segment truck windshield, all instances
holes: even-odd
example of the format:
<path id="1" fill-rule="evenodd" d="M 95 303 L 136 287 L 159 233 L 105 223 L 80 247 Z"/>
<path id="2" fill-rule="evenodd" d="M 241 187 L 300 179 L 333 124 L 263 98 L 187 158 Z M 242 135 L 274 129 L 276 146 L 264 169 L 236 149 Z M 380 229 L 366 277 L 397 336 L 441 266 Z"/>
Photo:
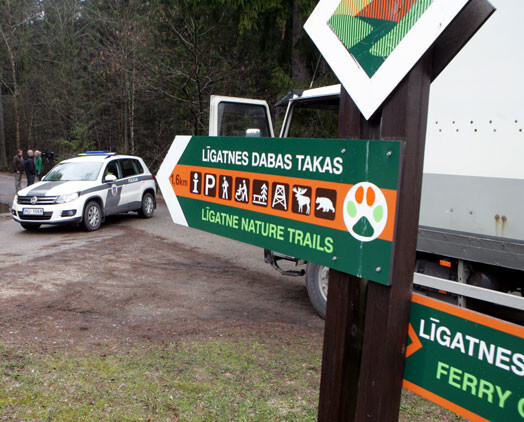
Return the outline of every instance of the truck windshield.
<path id="1" fill-rule="evenodd" d="M 333 101 L 327 102 L 296 102 L 293 106 L 293 112 L 287 136 L 297 138 L 338 138 L 338 99 L 335 105 Z"/>
<path id="2" fill-rule="evenodd" d="M 268 119 L 265 107 L 258 105 L 253 105 L 239 104 L 227 102 L 220 102 L 218 112 L 219 117 L 218 136 L 246 136 L 246 129 L 260 129 L 260 137 L 269 137 L 270 135 L 268 124 Z"/>
<path id="3" fill-rule="evenodd" d="M 93 181 L 97 179 L 102 163 L 92 162 L 85 162 L 81 163 L 73 162 L 65 162 L 57 165 L 45 176 L 43 180 L 48 181 Z"/>

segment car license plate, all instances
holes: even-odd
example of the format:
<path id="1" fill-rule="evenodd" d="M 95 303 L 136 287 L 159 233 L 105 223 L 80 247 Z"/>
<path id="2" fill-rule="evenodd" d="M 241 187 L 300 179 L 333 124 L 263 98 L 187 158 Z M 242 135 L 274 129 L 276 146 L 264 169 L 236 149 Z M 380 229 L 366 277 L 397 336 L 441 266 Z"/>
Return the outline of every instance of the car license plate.
<path id="1" fill-rule="evenodd" d="M 43 208 L 24 208 L 21 212 L 25 215 L 36 215 L 40 216 L 44 214 L 44 212 Z"/>

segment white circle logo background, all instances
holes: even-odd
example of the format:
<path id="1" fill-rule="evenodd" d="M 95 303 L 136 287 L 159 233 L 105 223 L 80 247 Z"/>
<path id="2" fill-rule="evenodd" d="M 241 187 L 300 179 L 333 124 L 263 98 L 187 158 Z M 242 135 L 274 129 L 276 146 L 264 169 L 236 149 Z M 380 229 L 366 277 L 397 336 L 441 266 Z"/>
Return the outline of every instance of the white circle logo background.
<path id="1" fill-rule="evenodd" d="M 385 228 L 387 221 L 388 214 L 387 201 L 381 190 L 375 184 L 368 182 L 360 182 L 352 187 L 348 192 L 345 198 L 343 206 L 343 215 L 345 224 L 348 231 L 354 238 L 363 242 L 368 242 L 374 240 L 379 237 Z M 353 228 L 359 222 L 362 217 L 366 218 L 374 231 L 371 236 L 363 236 L 355 232 Z M 374 193 L 374 202 L 368 206 L 368 189 L 372 189 Z M 378 207 L 382 207 L 382 215 L 378 222 L 375 218 L 374 212 Z M 364 193 L 360 204 L 357 200 L 356 195 L 359 188 L 362 188 Z M 356 211 L 355 215 L 351 216 L 348 211 L 348 205 L 352 202 Z"/>

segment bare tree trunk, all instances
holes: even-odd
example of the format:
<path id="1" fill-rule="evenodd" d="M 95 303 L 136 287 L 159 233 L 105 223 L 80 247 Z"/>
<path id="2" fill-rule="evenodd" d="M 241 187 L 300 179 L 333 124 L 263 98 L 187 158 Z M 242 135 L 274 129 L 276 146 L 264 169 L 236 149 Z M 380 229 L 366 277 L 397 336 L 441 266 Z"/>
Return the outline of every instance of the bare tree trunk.
<path id="1" fill-rule="evenodd" d="M 13 101 L 15 114 L 16 140 L 16 148 L 19 149 L 21 148 L 20 135 L 20 119 L 19 96 L 19 88 L 17 80 L 17 76 L 16 65 L 13 52 L 10 44 L 5 33 L 0 26 L 0 32 L 7 49 L 10 64 L 13 83 Z M 11 39 L 13 39 L 14 34 L 11 34 Z"/>
<path id="2" fill-rule="evenodd" d="M 7 156 L 5 140 L 4 129 L 4 128 L 3 108 L 1 90 L 0 93 L 0 168 L 5 169 L 7 169 Z"/>
<path id="3" fill-rule="evenodd" d="M 302 25 L 300 17 L 300 4 L 299 0 L 294 0 L 293 3 L 292 30 L 292 51 L 291 55 L 292 65 L 292 77 L 293 81 L 301 83 L 308 82 L 310 81 L 311 76 L 307 68 L 306 61 L 298 45 L 297 45 L 304 35 L 302 31 Z"/>
<path id="4" fill-rule="evenodd" d="M 136 81 L 135 83 L 136 74 L 136 70 L 133 62 L 132 69 L 131 79 L 130 102 L 130 142 L 131 154 L 135 154 L 135 148 L 134 129 L 135 107 Z M 134 56 L 133 59 L 134 61 Z"/>
<path id="5" fill-rule="evenodd" d="M 12 69 L 13 80 L 14 90 L 13 100 L 14 104 L 15 118 L 16 136 L 15 134 L 16 144 L 17 150 L 22 148 L 21 147 L 20 124 L 20 117 L 19 94 L 19 88 L 17 78 L 16 66 L 13 58 L 11 63 Z"/>
<path id="6" fill-rule="evenodd" d="M 129 152 L 128 131 L 128 109 L 127 111 L 128 105 L 126 99 L 126 91 L 128 91 L 128 84 L 127 79 L 124 74 L 124 81 L 122 89 L 123 91 L 121 97 L 121 108 L 122 130 L 122 151 L 125 155 Z"/>
<path id="7" fill-rule="evenodd" d="M 194 74 L 197 93 L 198 101 L 198 112 L 196 112 L 195 129 L 195 134 L 200 136 L 203 126 L 201 121 L 204 108 L 208 105 L 204 103 L 202 88 L 201 85 L 201 76 L 199 42 L 199 38 L 198 33 L 200 28 L 197 25 L 195 21 L 193 21 L 193 36 L 194 60 L 195 72 Z"/>

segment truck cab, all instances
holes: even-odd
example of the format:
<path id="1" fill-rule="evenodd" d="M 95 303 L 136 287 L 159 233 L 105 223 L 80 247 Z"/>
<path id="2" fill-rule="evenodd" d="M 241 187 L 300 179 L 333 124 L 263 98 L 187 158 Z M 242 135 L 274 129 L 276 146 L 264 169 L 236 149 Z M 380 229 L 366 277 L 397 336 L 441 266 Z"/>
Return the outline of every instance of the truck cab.
<path id="1" fill-rule="evenodd" d="M 524 41 L 517 21 L 524 7 L 518 0 L 492 1 L 498 10 L 431 86 L 416 264 L 414 282 L 417 289 L 460 305 L 524 324 L 524 219 L 524 167 L 521 162 L 524 155 L 524 58 L 515 52 L 524 50 Z M 278 114 L 283 115 L 279 138 L 332 138 L 338 138 L 338 109 L 341 89 L 340 84 L 304 90 L 293 90 L 275 104 Z M 270 109 L 266 101 L 212 96 L 210 111 L 210 135 L 273 137 L 273 132 Z M 265 260 L 284 275 L 305 276 L 308 293 L 314 308 L 325 318 L 329 269 L 297 258 L 265 250 Z"/>

